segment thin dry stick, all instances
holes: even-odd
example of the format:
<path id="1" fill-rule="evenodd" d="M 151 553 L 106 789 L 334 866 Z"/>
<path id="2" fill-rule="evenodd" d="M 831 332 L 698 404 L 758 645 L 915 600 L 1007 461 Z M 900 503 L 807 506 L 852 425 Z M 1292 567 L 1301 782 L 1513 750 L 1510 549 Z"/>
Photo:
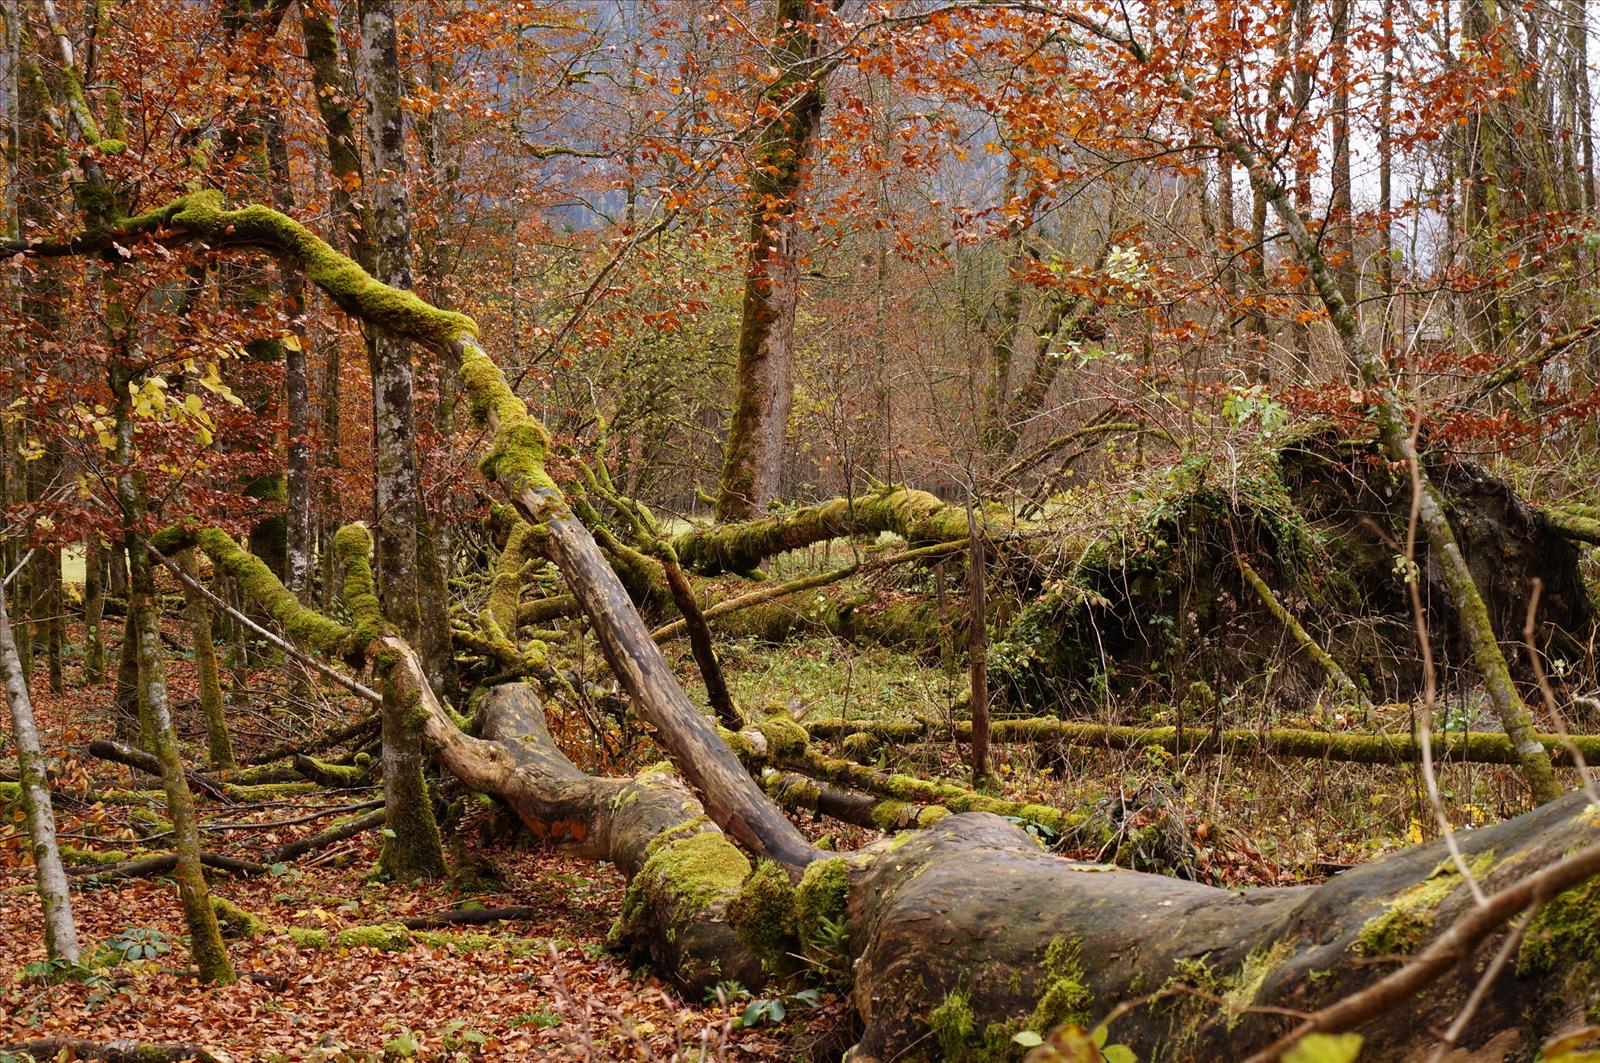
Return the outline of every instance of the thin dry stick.
<path id="1" fill-rule="evenodd" d="M 1556 730 L 1579 772 L 1582 783 L 1592 807 L 1600 810 L 1600 794 L 1581 750 L 1577 748 L 1567 727 L 1543 667 L 1542 657 L 1534 641 L 1536 615 L 1543 588 L 1543 580 L 1535 577 L 1532 581 L 1529 605 L 1523 632 L 1537 684 Z"/>
<path id="2" fill-rule="evenodd" d="M 1524 911 L 1537 906 L 1600 873 L 1600 842 L 1586 847 L 1527 876 L 1488 897 L 1485 903 L 1469 910 L 1429 946 L 1398 969 L 1373 984 L 1313 1014 L 1293 1030 L 1248 1059 L 1244 1063 L 1271 1063 L 1305 1036 L 1315 1032 L 1338 1032 L 1352 1029 L 1404 1002 L 1466 959 L 1485 937 Z"/>
<path id="3" fill-rule="evenodd" d="M 1473 1017 L 1492 984 L 1519 947 L 1526 929 L 1538 910 L 1535 906 L 1523 912 L 1477 983 L 1455 1019 L 1441 1038 L 1441 1042 L 1431 1057 L 1429 1063 L 1442 1063 L 1447 1052 L 1454 1047 Z"/>
<path id="4" fill-rule="evenodd" d="M 1422 495 L 1420 460 L 1410 462 L 1413 491 L 1408 523 L 1405 553 L 1408 586 L 1424 670 L 1424 688 L 1423 711 L 1419 731 L 1422 770 L 1429 797 L 1429 802 L 1454 865 L 1469 887 L 1475 901 L 1481 907 L 1487 903 L 1486 896 L 1462 853 L 1444 807 L 1434 766 L 1432 746 L 1432 733 L 1436 692 L 1436 674 L 1426 620 L 1421 597 L 1415 553 Z M 1421 421 L 1413 421 L 1412 444 L 1414 451 Z"/>
<path id="5" fill-rule="evenodd" d="M 292 658 L 313 669 L 354 693 L 375 704 L 382 704 L 382 695 L 367 686 L 306 654 L 288 641 L 277 636 L 228 604 L 149 543 L 144 541 L 145 548 L 181 581 L 202 595 L 211 603 L 283 651 Z"/>
<path id="6" fill-rule="evenodd" d="M 30 548 L 18 562 L 16 566 L 8 573 L 0 583 L 0 590 L 3 590 L 23 568 L 36 552 L 34 548 Z"/>

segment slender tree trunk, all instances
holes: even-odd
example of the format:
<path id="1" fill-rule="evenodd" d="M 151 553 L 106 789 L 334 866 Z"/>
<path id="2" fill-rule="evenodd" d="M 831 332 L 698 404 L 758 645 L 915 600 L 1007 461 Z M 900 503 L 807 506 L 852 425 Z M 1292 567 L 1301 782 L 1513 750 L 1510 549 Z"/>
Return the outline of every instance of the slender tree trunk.
<path id="1" fill-rule="evenodd" d="M 781 73 L 764 95 L 764 107 L 773 117 L 757 138 L 750 170 L 750 215 L 746 272 L 736 364 L 735 390 L 716 508 L 718 520 L 745 520 L 759 514 L 778 492 L 785 433 L 792 400 L 793 334 L 798 278 L 798 207 L 803 168 L 823 107 L 821 89 L 809 67 L 817 52 L 815 5 L 809 0 L 778 0 L 773 59 Z"/>
<path id="2" fill-rule="evenodd" d="M 137 641 L 131 609 L 127 609 L 125 616 L 114 687 L 114 704 L 116 712 L 116 735 L 122 741 L 137 741 L 141 749 L 150 750 L 151 744 L 141 725 L 146 716 L 140 707 L 141 696 L 138 675 Z"/>
<path id="3" fill-rule="evenodd" d="M 989 774 L 988 758 L 990 714 L 990 699 L 987 663 L 988 649 L 985 542 L 977 523 L 973 504 L 969 501 L 967 512 L 968 531 L 970 619 L 969 661 L 970 697 L 972 722 L 971 763 L 974 787 L 983 782 Z"/>
<path id="4" fill-rule="evenodd" d="M 84 539 L 85 576 L 84 605 L 85 639 L 83 681 L 84 686 L 96 686 L 104 680 L 104 648 L 101 628 L 104 606 L 104 588 L 103 577 L 106 555 L 99 532 L 91 531 Z"/>
<path id="5" fill-rule="evenodd" d="M 1349 82 L 1351 77 L 1350 36 L 1351 0 L 1334 0 L 1331 12 L 1332 143 L 1331 194 L 1328 223 L 1330 227 L 1335 275 L 1346 303 L 1354 312 L 1360 305 L 1357 291 L 1359 272 L 1355 249 L 1353 217 Z M 1344 373 L 1351 380 L 1359 379 L 1359 367 L 1347 365 Z"/>
<path id="6" fill-rule="evenodd" d="M 312 537 L 310 504 L 312 461 L 307 335 L 303 321 L 306 292 L 305 281 L 298 269 L 281 269 L 279 282 L 293 334 L 283 342 L 285 363 L 285 399 L 288 435 L 285 466 L 286 490 L 286 586 L 303 600 L 307 600 L 311 589 Z M 268 164 L 268 179 L 275 207 L 286 213 L 292 212 L 293 196 L 288 153 L 278 108 L 272 104 L 264 108 L 264 133 Z"/>
<path id="7" fill-rule="evenodd" d="M 186 613 L 193 646 L 200 702 L 206 725 L 208 764 L 214 770 L 228 770 L 236 767 L 225 711 L 209 603 L 198 591 L 185 584 Z M 199 579 L 199 567 L 193 549 L 181 552 L 177 561 L 192 578 Z"/>
<path id="8" fill-rule="evenodd" d="M 418 710 L 423 698 L 434 696 L 430 686 L 409 666 L 413 653 L 403 639 L 394 639 L 379 605 L 370 565 L 371 535 L 359 525 L 351 525 L 339 532 L 335 542 L 345 574 L 343 596 L 360 632 L 386 643 L 374 658 L 374 673 L 381 683 L 382 759 L 386 819 L 385 836 L 377 867 L 387 877 L 394 880 L 439 877 L 446 871 L 442 845 L 423 771 L 423 742 L 424 714 Z"/>
<path id="9" fill-rule="evenodd" d="M 377 272 L 366 210 L 353 193 L 362 186 L 362 171 L 359 144 L 349 105 L 348 77 L 341 67 L 337 31 L 321 4 L 301 3 L 303 37 L 312 74 L 312 84 L 324 131 L 324 145 L 330 178 L 330 198 L 344 237 L 345 250 L 369 273 Z M 320 563 L 321 602 L 327 607 L 337 595 L 336 553 L 332 547 L 334 535 L 344 521 L 335 480 L 340 466 L 340 351 L 337 342 L 325 346 L 321 397 L 322 460 L 325 472 L 321 501 L 320 539 L 322 548 Z"/>
<path id="10" fill-rule="evenodd" d="M 45 948 L 49 959 L 76 964 L 80 956 L 67 879 L 56 839 L 55 820 L 46 776 L 45 761 L 5 602 L 4 588 L 0 588 L 0 668 L 3 672 L 17 756 L 20 787 L 32 855 L 36 870 L 36 884 L 44 917 Z"/>
<path id="11" fill-rule="evenodd" d="M 379 591 L 385 616 L 396 625 L 402 637 L 417 645 L 421 624 L 418 602 L 419 474 L 415 445 L 414 382 L 409 343 L 403 338 L 375 328 L 370 349 L 373 396 L 373 432 L 376 467 L 374 524 Z M 369 184 L 379 280 L 398 288 L 411 288 L 409 255 L 410 225 L 400 99 L 401 87 L 394 8 L 387 0 L 360 0 L 361 33 L 360 66 L 368 104 L 368 142 L 376 176 Z"/>
<path id="12" fill-rule="evenodd" d="M 157 599 L 150 555 L 134 537 L 148 514 L 143 490 L 133 469 L 134 459 L 130 388 L 131 380 L 118 357 L 111 364 L 111 383 L 116 419 L 117 492 L 129 536 L 130 590 L 128 605 L 131 633 L 136 643 L 142 726 L 151 736 L 152 751 L 159 760 L 177 858 L 174 873 L 189 932 L 191 954 L 203 980 L 231 984 L 237 979 L 220 933 L 200 859 L 199 831 L 170 706 L 161 655 Z M 106 300 L 108 322 L 113 332 L 113 349 L 126 355 L 130 348 L 131 322 L 114 289 Z M 114 274 L 110 269 L 104 274 L 103 283 L 115 285 Z"/>

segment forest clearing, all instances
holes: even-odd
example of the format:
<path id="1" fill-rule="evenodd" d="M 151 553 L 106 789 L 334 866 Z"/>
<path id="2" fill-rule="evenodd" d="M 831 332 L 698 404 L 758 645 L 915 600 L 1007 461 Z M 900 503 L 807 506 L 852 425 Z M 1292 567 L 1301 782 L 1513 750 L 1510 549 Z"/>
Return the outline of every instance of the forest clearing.
<path id="1" fill-rule="evenodd" d="M 1600 1059 L 1600 318 L 1590 10 L 1581 0 L 1212 0 L 1197 4 L 1040 0 L 4 0 L 5 332 L 0 348 L 0 652 L 9 724 L 0 737 L 0 1063 L 456 1060 L 1433 1062 Z"/>

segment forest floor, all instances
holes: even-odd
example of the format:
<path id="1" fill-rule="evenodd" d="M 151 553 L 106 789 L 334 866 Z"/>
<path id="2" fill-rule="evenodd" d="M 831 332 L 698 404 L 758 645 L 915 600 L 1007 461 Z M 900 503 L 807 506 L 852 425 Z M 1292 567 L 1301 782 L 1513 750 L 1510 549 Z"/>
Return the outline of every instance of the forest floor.
<path id="1" fill-rule="evenodd" d="M 369 877 L 381 838 L 372 831 L 256 878 L 215 875 L 216 893 L 265 921 L 267 932 L 232 948 L 242 981 L 227 988 L 202 987 L 183 971 L 182 917 L 169 880 L 74 881 L 80 939 L 106 957 L 151 945 L 155 959 L 116 962 L 93 984 L 42 985 L 28 976 L 27 965 L 43 959 L 42 934 L 19 808 L 0 829 L 0 923 L 11 946 L 0 982 L 0 1044 L 56 1035 L 194 1042 L 222 1050 L 234 1060 L 504 1059 L 787 1060 L 838 1058 L 845 1008 L 835 997 L 809 1008 L 791 999 L 784 1022 L 739 1023 L 751 1000 L 689 1001 L 606 947 L 607 931 L 621 904 L 622 880 L 609 867 L 514 844 L 493 828 L 490 810 L 471 802 L 451 852 L 452 878 L 429 884 L 379 883 Z M 1071 808 L 1160 786 L 1181 808 L 1202 876 L 1225 886 L 1315 882 L 1345 866 L 1433 834 L 1415 769 L 1001 746 L 995 751 L 996 793 Z M 743 705 L 791 705 L 813 716 L 883 717 L 948 714 L 966 676 L 902 654 L 820 638 L 774 647 L 734 640 L 720 647 L 734 693 Z M 139 804 L 86 802 L 83 794 L 131 784 L 129 770 L 85 757 L 83 746 L 114 731 L 108 686 L 84 687 L 73 655 L 62 694 L 50 694 L 42 663 L 34 676 L 35 708 L 57 771 L 58 815 L 66 844 L 107 853 L 147 844 L 135 829 Z M 254 826 L 205 834 L 208 850 L 260 860 L 266 849 L 323 828 L 329 820 L 278 827 L 266 825 L 371 798 L 371 793 L 291 786 L 264 790 L 235 805 L 201 800 L 202 822 Z M 288 929 L 338 931 L 473 905 L 532 907 L 533 917 L 382 946 L 311 946 Z M 1442 779 L 1465 826 L 1515 813 L 1515 785 L 1504 768 L 1447 764 Z M 234 711 L 241 755 L 273 743 L 283 725 L 266 704 L 282 686 L 278 671 L 252 673 L 256 702 Z M 966 773 L 954 745 L 932 743 L 897 753 L 893 768 L 958 779 Z M 171 682 L 183 736 L 204 740 L 190 664 L 173 656 Z M 860 845 L 872 832 L 807 821 L 803 829 L 844 849 Z M 678 673 L 695 674 L 684 647 Z M 1402 710 L 1381 725 L 1408 727 Z M 628 772 L 638 764 L 584 765 Z"/>

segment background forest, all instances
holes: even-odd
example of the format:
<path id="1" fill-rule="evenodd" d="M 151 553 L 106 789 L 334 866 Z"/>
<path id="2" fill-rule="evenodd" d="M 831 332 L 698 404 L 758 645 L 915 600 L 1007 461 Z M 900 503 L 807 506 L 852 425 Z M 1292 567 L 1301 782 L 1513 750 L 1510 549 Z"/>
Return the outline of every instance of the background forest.
<path id="1" fill-rule="evenodd" d="M 1590 13 L 1583 0 L 1220 0 L 1184 4 L 1050 0 L 7 0 L 3 7 L 5 264 L 0 267 L 0 651 L 12 721 L 0 776 L 0 906 L 16 976 L 0 985 L 0 1059 L 1062 1059 L 1586 1059 L 1600 1033 L 1600 801 L 1585 763 L 1600 758 L 1600 321 Z"/>

